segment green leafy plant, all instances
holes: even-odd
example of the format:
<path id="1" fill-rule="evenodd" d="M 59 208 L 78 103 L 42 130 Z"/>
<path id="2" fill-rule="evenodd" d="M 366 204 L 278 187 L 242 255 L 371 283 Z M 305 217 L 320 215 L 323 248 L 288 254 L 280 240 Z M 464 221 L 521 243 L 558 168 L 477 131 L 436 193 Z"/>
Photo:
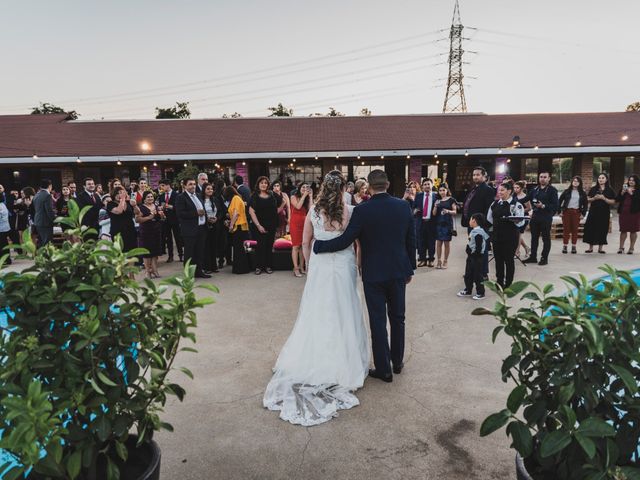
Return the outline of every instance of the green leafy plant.
<path id="1" fill-rule="evenodd" d="M 552 296 L 553 286 L 547 285 L 541 288 L 531 282 L 517 281 L 504 291 L 492 282 L 487 285 L 500 298 L 493 310 L 481 308 L 474 310 L 474 315 L 492 315 L 500 322 L 493 332 L 493 342 L 502 331 L 511 338 L 511 353 L 502 364 L 502 380 L 515 383 L 503 410 L 488 417 L 481 426 L 481 435 L 485 436 L 505 426 L 514 447 L 525 460 L 528 471 L 536 479 L 640 479 L 640 466 L 637 453 L 640 437 L 640 397 L 637 392 L 640 375 L 640 290 L 628 272 L 606 266 L 601 269 L 609 275 L 609 279 L 589 281 L 584 277 L 561 277 L 570 289 L 565 295 Z M 522 306 L 516 310 L 507 301 L 521 294 Z"/>
<path id="2" fill-rule="evenodd" d="M 65 241 L 61 247 L 47 246 L 37 250 L 28 236 L 22 249 L 33 259 L 33 265 L 20 272 L 0 273 L 0 311 L 8 316 L 0 339 L 0 447 L 13 456 L 14 462 L 0 466 L 0 473 L 7 480 L 21 478 L 31 469 L 29 477 L 92 480 L 98 478 L 118 479 L 129 454 L 130 433 L 137 433 L 137 446 L 150 441 L 156 430 L 173 428 L 161 420 L 160 415 L 169 395 L 184 399 L 185 391 L 175 380 L 176 370 L 192 378 L 189 369 L 173 365 L 178 353 L 195 349 L 182 345 L 183 341 L 195 342 L 196 309 L 214 301 L 209 298 L 197 299 L 194 290 L 194 267 L 187 265 L 182 276 L 170 278 L 157 285 L 146 279 L 143 284 L 133 280 L 130 274 L 136 271 L 135 257 L 145 251 L 140 249 L 125 253 L 119 240 L 114 242 L 89 240 L 78 242 Z M 71 237 L 90 234 L 92 230 L 80 226 L 83 214 L 72 200 L 69 205 L 69 217 L 60 220 L 73 227 Z M 210 284 L 201 286 L 217 292 Z"/>

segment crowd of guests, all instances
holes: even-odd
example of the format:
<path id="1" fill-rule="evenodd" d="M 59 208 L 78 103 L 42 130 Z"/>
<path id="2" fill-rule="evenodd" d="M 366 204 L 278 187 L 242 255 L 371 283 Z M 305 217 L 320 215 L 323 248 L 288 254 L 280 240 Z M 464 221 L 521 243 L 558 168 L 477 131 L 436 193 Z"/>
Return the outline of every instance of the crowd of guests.
<path id="1" fill-rule="evenodd" d="M 315 183 L 270 181 L 266 176 L 258 178 L 252 191 L 238 175 L 232 183 L 227 178 L 200 173 L 196 178 L 186 178 L 179 186 L 164 178 L 154 191 L 144 178 L 125 185 L 115 177 L 104 187 L 90 178 L 83 179 L 78 189 L 75 181 L 63 186 L 59 193 L 53 192 L 51 181 L 43 179 L 37 192 L 30 187 L 8 192 L 0 185 L 0 249 L 10 244 L 17 250 L 27 229 L 31 229 L 40 247 L 52 241 L 56 217 L 67 216 L 72 198 L 80 208 L 89 207 L 82 223 L 95 231 L 98 238 L 111 240 L 119 236 L 125 253 L 139 246 L 149 251 L 140 262 L 148 278 L 159 278 L 158 258 L 166 254 L 166 262 L 191 260 L 198 278 L 208 278 L 228 264 L 235 274 L 250 273 L 252 262 L 255 275 L 273 273 L 275 239 L 290 240 L 293 274 L 302 278 L 308 270 L 301 249 L 305 219 L 314 201 Z M 609 231 L 611 207 L 617 204 L 620 229 L 619 253 L 633 254 L 640 225 L 640 177 L 631 174 L 617 195 L 611 187 L 606 173 L 599 174 L 595 186 L 586 189 L 581 178 L 576 175 L 560 196 L 551 183 L 551 175 L 546 170 L 540 173 L 535 187 L 527 191 L 527 182 L 506 178 L 497 185 L 490 185 L 484 167 L 473 169 L 473 185 L 461 203 L 455 199 L 446 183 L 437 183 L 429 178 L 407 184 L 404 196 L 414 214 L 418 267 L 448 268 L 451 238 L 458 234 L 456 217 L 468 236 L 465 287 L 459 296 L 471 296 L 474 283 L 477 299 L 485 296 L 482 282 L 488 278 L 490 258 L 495 261 L 495 274 L 498 284 L 505 288 L 513 282 L 516 258 L 528 264 L 548 265 L 551 246 L 551 232 L 554 215 L 561 214 L 563 229 L 563 254 L 576 254 L 579 228 L 584 218 L 583 240 L 588 246 L 585 253 L 604 253 Z M 345 204 L 357 206 L 369 200 L 368 185 L 363 179 L 348 183 L 344 195 Z M 530 229 L 530 247 L 526 242 L 524 231 Z M 251 263 L 248 254 L 252 249 L 254 254 Z"/>

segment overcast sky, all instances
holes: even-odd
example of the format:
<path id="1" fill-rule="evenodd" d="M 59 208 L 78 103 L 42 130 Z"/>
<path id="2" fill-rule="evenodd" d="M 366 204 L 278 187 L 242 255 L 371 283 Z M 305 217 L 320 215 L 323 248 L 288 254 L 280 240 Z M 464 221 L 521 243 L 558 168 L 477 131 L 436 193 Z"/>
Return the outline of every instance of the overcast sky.
<path id="1" fill-rule="evenodd" d="M 268 107 L 281 102 L 294 109 L 296 116 L 328 111 L 329 106 L 353 116 L 366 106 L 375 114 L 441 113 L 447 74 L 448 34 L 455 0 L 108 0 L 0 0 L 0 42 L 3 46 L 0 98 L 0 114 L 26 113 L 41 100 L 79 111 L 81 119 L 154 118 L 154 107 L 189 100 L 193 117 L 216 117 L 237 111 L 246 116 L 266 116 Z M 640 101 L 640 39 L 637 27 L 640 10 L 639 0 L 460 0 L 465 35 L 468 110 L 495 113 L 593 111 L 621 111 L 631 102 Z"/>

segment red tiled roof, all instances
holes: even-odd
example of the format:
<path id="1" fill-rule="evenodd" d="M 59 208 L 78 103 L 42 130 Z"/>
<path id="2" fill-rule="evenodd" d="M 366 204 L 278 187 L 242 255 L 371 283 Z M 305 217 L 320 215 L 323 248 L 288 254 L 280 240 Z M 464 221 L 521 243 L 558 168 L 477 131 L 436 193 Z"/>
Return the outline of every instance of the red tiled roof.
<path id="1" fill-rule="evenodd" d="M 359 117 L 311 117 L 122 121 L 64 121 L 64 115 L 20 115 L 0 116 L 0 157 L 55 156 L 112 156 L 141 154 L 140 143 L 146 140 L 151 146 L 149 153 L 157 155 L 287 152 L 378 151 L 434 149 L 496 148 L 510 146 L 514 136 L 519 135 L 522 146 L 571 147 L 579 140 L 583 147 L 640 145 L 640 113 L 632 112 L 610 113 L 572 113 L 493 115 L 480 114 L 402 115 Z M 629 136 L 628 142 L 621 139 L 625 134 Z"/>

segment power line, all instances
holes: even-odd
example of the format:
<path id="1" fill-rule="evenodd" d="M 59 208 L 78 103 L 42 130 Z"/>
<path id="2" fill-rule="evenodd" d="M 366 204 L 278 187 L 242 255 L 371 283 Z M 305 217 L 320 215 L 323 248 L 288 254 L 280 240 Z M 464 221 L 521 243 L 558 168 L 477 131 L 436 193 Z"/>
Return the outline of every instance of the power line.
<path id="1" fill-rule="evenodd" d="M 78 104 L 84 103 L 95 100 L 113 99 L 141 94 L 147 94 L 151 92 L 159 92 L 165 90 L 171 90 L 179 88 L 188 87 L 232 79 L 261 73 L 270 72 L 276 69 L 280 70 L 333 58 L 361 52 L 401 43 L 442 33 L 442 29 L 405 37 L 398 39 L 371 45 L 338 53 L 320 56 L 305 60 L 258 69 L 239 73 L 192 82 L 171 85 L 110 95 L 70 99 L 56 100 L 55 103 Z M 4 106 L 0 108 L 28 108 L 31 106 L 24 104 L 20 105 Z"/>
<path id="2" fill-rule="evenodd" d="M 269 98 L 279 94 L 277 93 L 272 93 L 258 97 L 242 98 L 236 100 L 220 101 L 234 97 L 242 97 L 256 93 L 265 92 L 272 92 L 279 89 L 286 89 L 300 85 L 305 85 L 324 80 L 334 79 L 338 74 L 334 74 L 309 80 L 299 81 L 277 86 L 251 90 L 227 95 L 201 98 L 189 102 L 195 104 L 202 102 L 199 107 L 215 105 L 223 105 L 233 103 L 239 103 L 257 99 Z M 357 82 L 364 81 L 375 78 L 382 78 L 401 73 L 423 69 L 437 65 L 432 63 L 427 65 L 396 71 L 388 72 L 378 75 L 369 75 L 365 78 L 344 82 L 334 82 L 324 85 L 295 90 L 286 90 L 286 94 L 305 92 L 335 86 Z M 441 54 L 417 58 L 381 65 L 340 74 L 339 75 L 344 76 L 358 74 L 390 67 L 404 65 L 414 63 L 432 58 Z M 148 112 L 153 112 L 152 108 L 141 108 L 139 109 L 129 109 L 103 112 L 104 115 L 123 114 L 132 114 Z"/>

